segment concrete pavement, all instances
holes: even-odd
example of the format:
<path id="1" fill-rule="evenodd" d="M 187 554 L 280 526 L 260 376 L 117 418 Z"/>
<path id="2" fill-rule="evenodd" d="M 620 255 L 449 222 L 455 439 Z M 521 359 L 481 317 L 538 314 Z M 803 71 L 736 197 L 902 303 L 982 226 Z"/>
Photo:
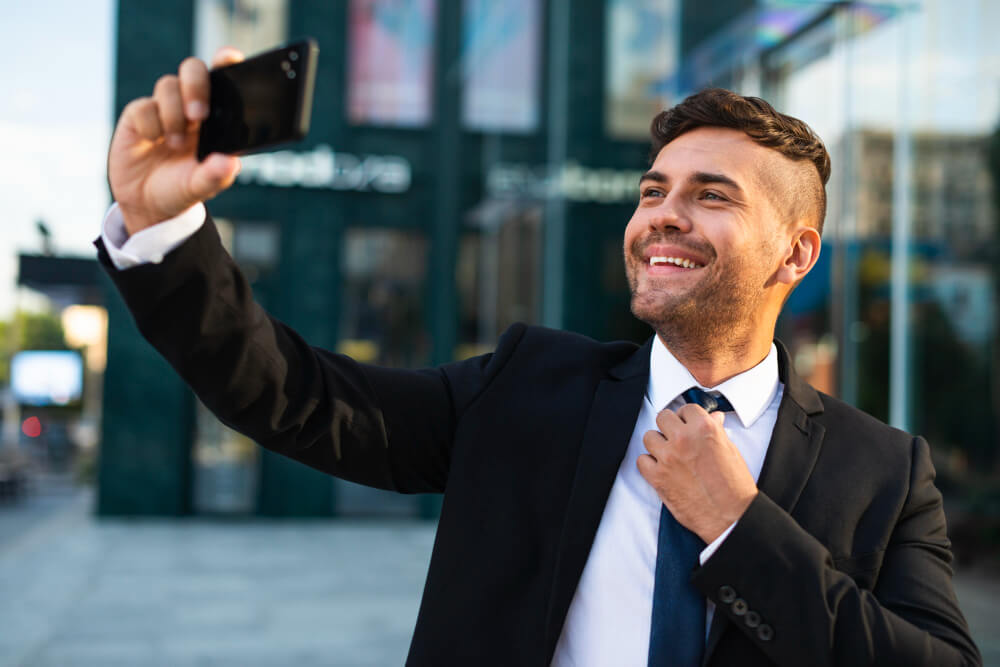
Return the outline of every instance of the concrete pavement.
<path id="1" fill-rule="evenodd" d="M 0 506 L 0 665 L 35 666 L 194 665 L 327 665 L 367 667 L 402 665 L 409 644 L 433 540 L 433 524 L 415 522 L 146 520 L 96 520 L 91 516 L 92 493 L 66 487 L 61 494 L 37 496 L 16 506 Z M 988 664 L 1000 667 L 1000 581 L 986 574 L 959 572 L 955 588 Z"/>
<path id="2" fill-rule="evenodd" d="M 89 493 L 80 494 L 13 540 L 0 540 L 0 665 L 60 666 L 167 665 L 329 665 L 367 667 L 402 665 L 409 645 L 433 539 L 433 525 L 426 523 L 289 522 L 186 520 L 96 521 L 91 516 Z"/>

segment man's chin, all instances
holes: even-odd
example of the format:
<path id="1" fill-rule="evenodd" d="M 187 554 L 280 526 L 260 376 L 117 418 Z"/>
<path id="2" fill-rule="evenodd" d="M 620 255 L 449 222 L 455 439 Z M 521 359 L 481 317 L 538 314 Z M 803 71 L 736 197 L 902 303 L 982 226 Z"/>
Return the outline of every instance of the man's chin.
<path id="1" fill-rule="evenodd" d="M 680 285 L 673 281 L 653 281 L 639 271 L 634 271 L 628 276 L 631 292 L 630 308 L 636 318 L 648 324 L 656 330 L 668 325 L 674 325 L 680 320 L 699 316 L 698 300 L 703 296 L 702 281 L 692 285 Z"/>
<path id="2" fill-rule="evenodd" d="M 683 310 L 683 300 L 675 298 L 663 299 L 664 295 L 653 295 L 641 293 L 631 295 L 631 311 L 636 318 L 648 324 L 655 329 L 667 322 L 675 321 L 678 316 L 678 311 Z"/>

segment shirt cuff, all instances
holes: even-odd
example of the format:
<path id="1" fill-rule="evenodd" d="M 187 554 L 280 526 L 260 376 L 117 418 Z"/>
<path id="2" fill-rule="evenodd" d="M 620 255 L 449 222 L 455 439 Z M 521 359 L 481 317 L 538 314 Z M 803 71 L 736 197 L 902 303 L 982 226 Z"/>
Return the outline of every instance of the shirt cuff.
<path id="1" fill-rule="evenodd" d="M 105 217 L 102 227 L 101 238 L 112 262 L 117 269 L 121 270 L 148 263 L 161 263 L 165 255 L 180 245 L 198 231 L 204 223 L 207 214 L 204 204 L 199 202 L 175 217 L 139 231 L 129 237 L 123 218 L 117 203 L 112 204 Z"/>
<path id="2" fill-rule="evenodd" d="M 700 552 L 699 559 L 700 565 L 703 565 L 714 553 L 736 526 L 738 521 L 732 523 L 724 532 L 709 544 Z"/>

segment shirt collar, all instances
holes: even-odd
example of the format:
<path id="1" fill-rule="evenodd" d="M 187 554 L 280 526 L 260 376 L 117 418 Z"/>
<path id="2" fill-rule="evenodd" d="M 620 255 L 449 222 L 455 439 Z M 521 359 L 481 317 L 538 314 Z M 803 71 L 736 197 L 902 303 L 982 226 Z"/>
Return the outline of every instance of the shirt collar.
<path id="1" fill-rule="evenodd" d="M 770 403 L 779 383 L 777 350 L 773 342 L 765 359 L 753 367 L 711 388 L 700 385 L 688 370 L 673 355 L 655 334 L 651 348 L 650 371 L 647 394 L 652 405 L 656 410 L 661 410 L 692 386 L 697 386 L 707 391 L 717 391 L 724 395 L 731 403 L 744 428 L 748 428 L 759 418 Z"/>

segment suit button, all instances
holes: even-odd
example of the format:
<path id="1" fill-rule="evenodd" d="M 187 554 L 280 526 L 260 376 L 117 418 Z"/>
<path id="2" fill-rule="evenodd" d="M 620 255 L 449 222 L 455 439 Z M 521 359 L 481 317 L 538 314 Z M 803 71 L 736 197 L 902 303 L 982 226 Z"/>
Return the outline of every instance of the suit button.
<path id="1" fill-rule="evenodd" d="M 748 610 L 748 606 L 745 600 L 741 598 L 737 598 L 732 604 L 732 610 L 734 614 L 738 616 L 742 616 L 746 614 Z"/>
<path id="2" fill-rule="evenodd" d="M 774 634 L 773 630 L 770 625 L 765 624 L 761 624 L 757 629 L 757 634 L 758 638 L 762 641 L 769 641 L 773 638 Z"/>
<path id="3" fill-rule="evenodd" d="M 719 597 L 721 602 L 725 604 L 729 604 L 733 602 L 736 598 L 736 592 L 731 586 L 725 585 L 719 589 Z"/>
<path id="4" fill-rule="evenodd" d="M 760 616 L 757 612 L 753 611 L 748 611 L 744 619 L 746 625 L 750 628 L 757 628 L 760 624 L 761 620 Z"/>

